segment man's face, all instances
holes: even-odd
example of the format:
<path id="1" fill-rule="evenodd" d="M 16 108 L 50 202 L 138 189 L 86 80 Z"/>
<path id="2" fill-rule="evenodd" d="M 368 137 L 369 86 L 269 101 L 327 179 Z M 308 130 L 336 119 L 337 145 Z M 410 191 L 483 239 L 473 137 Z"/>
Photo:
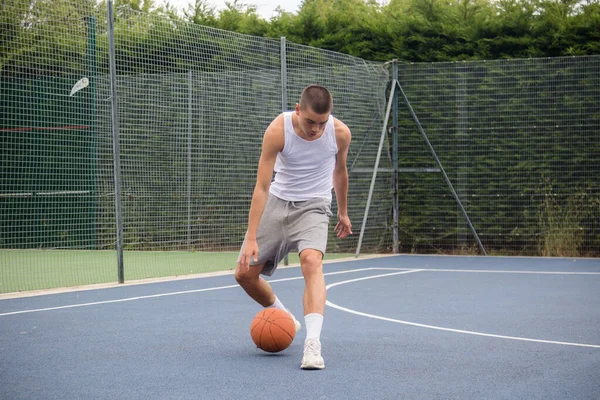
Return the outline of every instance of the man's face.
<path id="1" fill-rule="evenodd" d="M 296 104 L 296 113 L 298 117 L 298 121 L 300 128 L 308 140 L 315 139 L 319 137 L 324 130 L 330 115 L 330 113 L 318 114 L 313 111 L 310 107 L 300 108 L 299 104 Z"/>

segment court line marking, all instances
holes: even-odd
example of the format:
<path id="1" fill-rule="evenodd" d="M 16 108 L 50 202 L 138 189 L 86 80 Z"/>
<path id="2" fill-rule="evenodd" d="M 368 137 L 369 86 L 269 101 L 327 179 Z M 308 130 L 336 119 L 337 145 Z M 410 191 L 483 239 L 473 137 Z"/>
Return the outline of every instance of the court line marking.
<path id="1" fill-rule="evenodd" d="M 119 303 L 147 299 L 179 295 L 212 291 L 235 288 L 239 288 L 238 283 L 230 285 L 198 289 L 194 289 L 183 291 L 171 292 L 125 298 L 93 302 L 74 304 L 52 307 L 27 310 L 13 311 L 12 312 L 0 313 L 0 317 L 31 313 L 57 310 L 83 307 L 106 304 Z M 365 268 L 325 273 L 326 276 L 331 275 L 335 275 L 373 270 L 371 266 L 370 268 Z M 298 277 L 286 278 L 270 280 L 267 282 L 271 283 L 291 281 L 296 280 L 303 279 L 303 275 Z"/>
<path id="2" fill-rule="evenodd" d="M 418 271 L 430 272 L 449 272 L 472 273 L 490 273 L 523 274 L 534 274 L 557 275 L 600 275 L 600 272 L 580 272 L 572 271 L 574 272 L 548 271 L 520 270 L 476 270 L 454 269 L 433 269 L 423 268 Z M 397 270 L 408 270 L 405 268 L 379 267 L 375 267 L 372 269 L 381 270 L 388 270 L 392 271 Z"/>
<path id="3" fill-rule="evenodd" d="M 600 348 L 600 345 L 587 344 L 547 340 L 492 334 L 482 332 L 462 330 L 418 323 L 385 317 L 366 313 L 340 306 L 327 300 L 326 305 L 338 310 L 365 317 L 412 326 L 463 334 L 496 338 L 513 340 L 531 342 L 572 346 L 595 348 Z M 336 286 L 356 282 L 390 276 L 410 273 L 432 271 L 425 269 L 420 269 L 416 270 L 412 270 L 383 274 L 337 282 L 326 286 L 327 290 Z"/>
<path id="4" fill-rule="evenodd" d="M 204 292 L 234 288 L 240 287 L 236 284 L 224 286 L 173 292 L 161 293 L 157 294 L 93 302 L 74 304 L 61 306 L 0 313 L 0 317 L 23 314 L 74 308 L 116 303 L 178 295 Z M 327 276 L 358 272 L 377 270 L 388 270 L 401 271 L 391 274 L 393 275 L 414 272 L 423 272 L 427 271 L 442 272 L 471 272 L 504 273 L 522 273 L 545 274 L 585 274 L 600 275 L 600 273 L 570 272 L 530 271 L 512 271 L 490 270 L 459 270 L 437 269 L 418 269 L 418 270 L 403 268 L 371 267 L 326 273 L 323 275 Z M 270 283 L 283 282 L 304 279 L 301 275 L 300 277 L 285 278 L 269 280 Z M 335 283 L 327 286 L 327 288 L 335 286 L 339 283 Z M 372 279 L 372 277 L 360 278 L 358 280 Z M 347 284 L 351 281 L 345 281 Z"/>

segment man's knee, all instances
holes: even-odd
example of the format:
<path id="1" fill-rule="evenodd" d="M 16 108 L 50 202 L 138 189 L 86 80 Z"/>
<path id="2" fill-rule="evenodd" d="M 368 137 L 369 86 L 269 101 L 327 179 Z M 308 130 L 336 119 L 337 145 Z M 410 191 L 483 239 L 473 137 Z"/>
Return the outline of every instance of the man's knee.
<path id="1" fill-rule="evenodd" d="M 245 273 L 241 272 L 239 268 L 237 268 L 234 275 L 235 279 L 238 283 L 239 284 L 241 284 L 247 280 L 247 273 Z"/>
<path id="2" fill-rule="evenodd" d="M 235 273 L 235 278 L 239 285 L 250 283 L 258 278 L 249 272 L 251 271 L 244 272 L 241 272 L 238 268 Z"/>
<path id="3" fill-rule="evenodd" d="M 304 274 L 318 272 L 322 272 L 322 263 L 323 255 L 320 251 L 312 249 L 305 249 L 300 254 L 300 261 L 302 270 Z"/>
<path id="4" fill-rule="evenodd" d="M 236 280 L 240 285 L 254 282 L 258 280 L 261 269 L 259 266 L 249 266 L 243 273 L 238 266 L 236 269 L 234 276 Z"/>

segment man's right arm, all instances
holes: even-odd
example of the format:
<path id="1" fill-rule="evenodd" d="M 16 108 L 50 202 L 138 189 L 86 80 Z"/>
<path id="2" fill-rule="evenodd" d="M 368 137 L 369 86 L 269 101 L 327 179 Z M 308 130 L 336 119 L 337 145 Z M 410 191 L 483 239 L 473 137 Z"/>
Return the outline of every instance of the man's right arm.
<path id="1" fill-rule="evenodd" d="M 245 244 L 239 262 L 242 267 L 247 267 L 251 258 L 257 261 L 258 253 L 258 248 L 256 240 L 258 226 L 264 210 L 268 197 L 270 185 L 273 175 L 274 167 L 277 155 L 283 148 L 284 143 L 283 126 L 283 118 L 280 114 L 271 124 L 267 129 L 263 138 L 261 155 L 259 161 L 256 182 L 252 198 L 248 221 L 248 228 L 246 233 Z"/>

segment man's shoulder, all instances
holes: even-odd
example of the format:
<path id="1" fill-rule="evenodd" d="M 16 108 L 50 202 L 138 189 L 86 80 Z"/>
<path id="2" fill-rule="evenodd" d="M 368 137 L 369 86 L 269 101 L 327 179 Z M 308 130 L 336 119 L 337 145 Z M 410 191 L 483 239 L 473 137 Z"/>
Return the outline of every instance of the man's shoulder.
<path id="1" fill-rule="evenodd" d="M 282 113 L 275 117 L 269 125 L 267 129 L 267 131 L 271 130 L 283 132 L 284 126 L 284 113 Z"/>
<path id="2" fill-rule="evenodd" d="M 270 124 L 267 128 L 264 135 L 264 142 L 273 145 L 279 152 L 283 148 L 284 140 L 284 118 L 283 113 L 275 118 Z"/>
<path id="3" fill-rule="evenodd" d="M 341 140 L 345 142 L 349 142 L 351 138 L 351 132 L 348 126 L 342 121 L 334 117 L 334 126 L 336 138 L 339 142 Z"/>

